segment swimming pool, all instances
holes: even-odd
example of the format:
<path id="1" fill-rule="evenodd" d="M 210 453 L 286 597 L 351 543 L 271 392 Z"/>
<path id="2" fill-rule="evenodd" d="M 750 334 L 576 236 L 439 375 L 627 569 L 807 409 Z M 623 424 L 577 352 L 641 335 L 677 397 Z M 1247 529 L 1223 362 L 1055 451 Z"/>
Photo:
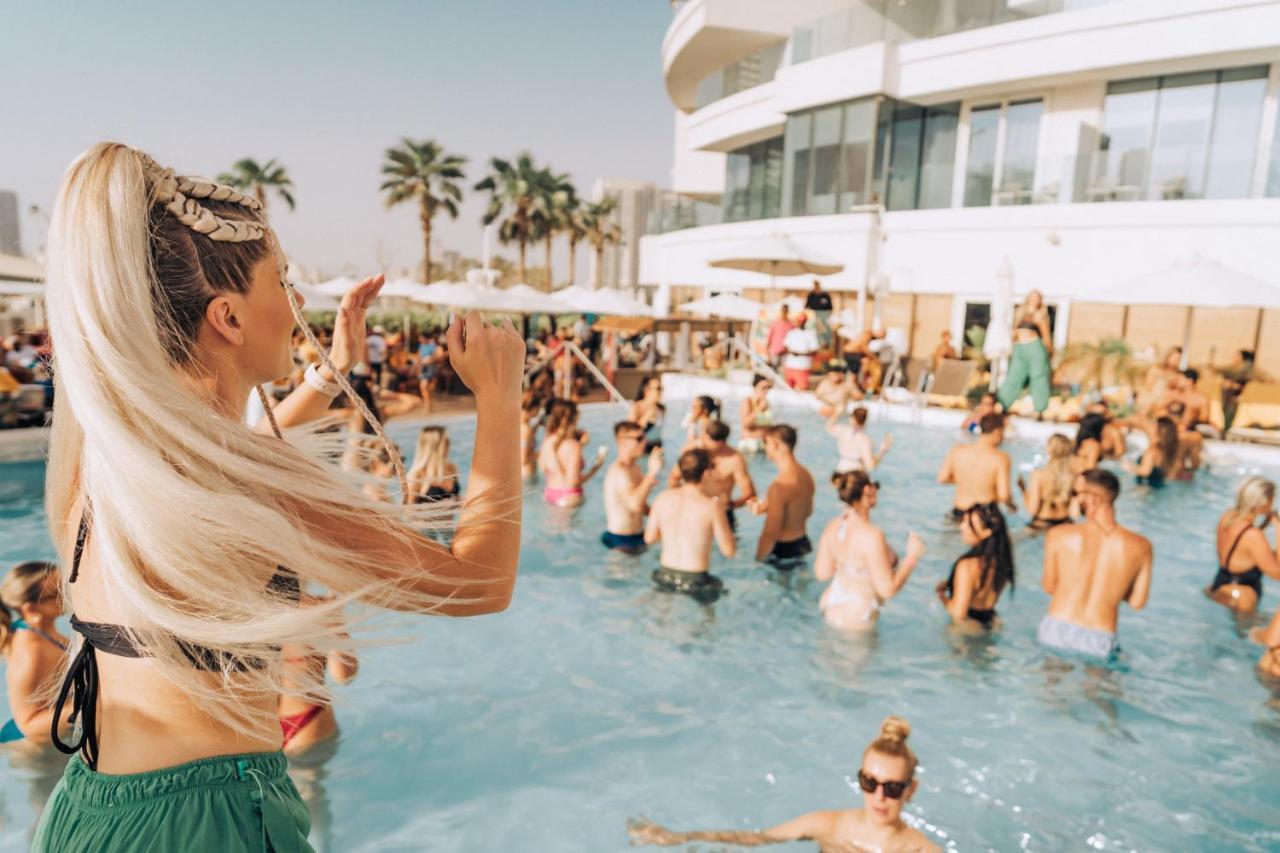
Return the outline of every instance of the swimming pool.
<path id="1" fill-rule="evenodd" d="M 854 777 L 860 752 L 888 713 L 904 715 L 913 725 L 922 781 L 908 817 L 941 845 L 964 849 L 1276 849 L 1280 842 L 1280 704 L 1252 673 L 1257 654 L 1232 616 L 1200 594 L 1214 573 L 1213 528 L 1244 468 L 1227 464 L 1201 474 L 1195 489 L 1177 483 L 1155 493 L 1126 486 L 1118 515 L 1156 543 L 1156 575 L 1148 608 L 1121 614 L 1122 665 L 1112 670 L 1090 668 L 1045 655 L 1033 638 L 1048 598 L 1039 590 L 1040 539 L 1017 541 L 1018 589 L 1001 602 L 1004 630 L 994 639 L 964 640 L 949 635 L 933 590 L 963 548 L 943 517 L 951 496 L 933 477 L 956 432 L 894 425 L 895 445 L 879 473 L 884 485 L 876 518 L 899 548 L 910 528 L 922 533 L 931 550 L 900 596 L 889 603 L 870 642 L 842 640 L 824 627 L 816 607 L 821 587 L 808 576 L 781 580 L 742 556 L 716 567 L 731 593 L 711 610 L 650 589 L 656 554 L 633 559 L 605 553 L 597 541 L 604 520 L 599 477 L 572 522 L 531 493 L 526 502 L 523 565 L 514 603 L 505 614 L 473 620 L 404 620 L 415 644 L 367 650 L 356 682 L 340 694 L 341 739 L 327 763 L 302 770 L 319 796 L 320 833 L 332 850 L 626 850 L 625 819 L 642 815 L 677 828 L 761 827 L 808 810 L 859 805 Z M 0 564 L 52 556 L 41 516 L 41 464 L 0 464 Z M 23 850 L 30 818 L 29 787 L 37 772 L 0 760 L 0 849 Z M 799 456 L 820 480 L 812 536 L 839 508 L 827 478 L 835 452 L 814 414 L 787 413 L 800 430 Z M 618 406 L 584 411 L 593 444 L 609 443 Z M 456 461 L 465 469 L 473 425 L 450 422 Z M 751 555 L 762 521 L 741 517 L 740 550 Z M 1009 441 L 1016 462 L 1030 462 L 1039 443 Z M 760 456 L 750 463 L 758 488 L 768 484 L 772 467 Z M 412 446 L 413 426 L 391 429 L 402 446 Z M 680 446 L 677 417 L 664 433 L 669 446 Z M 1268 615 L 1276 606 L 1275 591 L 1263 598 Z"/>

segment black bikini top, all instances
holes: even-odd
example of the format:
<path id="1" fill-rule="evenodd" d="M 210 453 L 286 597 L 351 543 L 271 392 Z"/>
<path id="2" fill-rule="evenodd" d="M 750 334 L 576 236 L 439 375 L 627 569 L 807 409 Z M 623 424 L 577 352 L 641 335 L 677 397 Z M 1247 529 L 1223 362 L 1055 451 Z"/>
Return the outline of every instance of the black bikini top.
<path id="1" fill-rule="evenodd" d="M 71 663 L 56 700 L 51 727 L 52 742 L 58 750 L 68 755 L 83 751 L 89 769 L 95 769 L 99 752 L 96 719 L 99 685 L 96 649 L 115 656 L 138 659 L 148 656 L 146 648 L 125 627 L 106 623 L 84 622 L 72 615 L 70 627 L 84 638 L 81 648 Z M 230 658 L 227 654 L 175 637 L 180 648 L 195 669 L 213 672 L 228 668 L 238 671 L 265 666 L 266 660 Z M 268 590 L 296 605 L 301 599 L 300 581 L 294 571 L 278 566 L 267 586 Z M 67 583 L 76 582 L 88 534 L 88 512 L 82 515 L 73 552 L 72 569 Z M 69 697 L 72 705 L 67 721 L 73 725 L 80 719 L 81 733 L 79 741 L 72 744 L 64 743 L 59 736 L 59 722 Z"/>

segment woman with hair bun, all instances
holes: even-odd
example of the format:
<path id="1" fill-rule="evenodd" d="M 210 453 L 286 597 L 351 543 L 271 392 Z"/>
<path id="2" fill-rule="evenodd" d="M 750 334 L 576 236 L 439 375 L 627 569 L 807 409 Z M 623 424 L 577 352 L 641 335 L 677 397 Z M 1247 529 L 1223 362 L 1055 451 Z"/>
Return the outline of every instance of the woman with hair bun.
<path id="1" fill-rule="evenodd" d="M 35 851 L 308 849 L 306 809 L 287 775 L 277 708 L 281 694 L 326 700 L 323 672 L 283 673 L 281 646 L 307 646 L 322 655 L 348 644 L 331 629 L 344 606 L 356 602 L 422 614 L 464 616 L 498 612 L 512 600 L 519 552 L 521 488 L 518 430 L 523 344 L 511 325 L 490 326 L 474 311 L 451 325 L 447 335 L 452 366 L 476 397 L 475 450 L 456 534 L 447 548 L 421 532 L 438 511 L 412 503 L 399 454 L 345 376 L 365 352 L 365 312 L 382 285 L 382 276 L 364 280 L 342 298 L 331 351 L 320 346 L 301 315 L 302 300 L 287 280 L 285 256 L 255 197 L 201 178 L 180 175 L 124 144 L 102 142 L 76 158 L 62 181 L 48 231 L 45 294 L 59 377 L 46 486 L 46 509 L 78 640 L 49 725 L 55 746 L 74 757 L 40 821 Z M 406 502 L 398 506 L 364 495 L 313 436 L 283 438 L 280 424 L 305 424 L 323 414 L 344 393 L 386 447 Z M 245 402 L 262 384 L 291 371 L 290 340 L 296 324 L 321 358 L 256 432 L 243 423 Z M 303 591 L 314 587 L 332 598 L 302 607 Z M 78 726 L 68 743 L 59 737 L 60 720 Z"/>
<path id="2" fill-rule="evenodd" d="M 831 581 L 819 602 L 827 625 L 842 631 L 867 631 L 875 627 L 881 607 L 901 589 L 925 552 L 924 542 L 914 532 L 909 534 L 904 559 L 900 560 L 889 545 L 883 531 L 870 521 L 870 512 L 876 506 L 880 484 L 865 471 L 857 470 L 832 476 L 832 480 L 842 501 L 848 506 L 845 512 L 827 525 L 820 539 L 814 570 L 818 581 Z"/>
<path id="3" fill-rule="evenodd" d="M 8 700 L 12 718 L 0 728 L 0 743 L 23 740 L 48 745 L 54 711 L 47 701 L 38 701 L 41 693 L 66 661 L 67 639 L 56 630 L 55 621 L 62 612 L 57 565 L 45 562 L 33 561 L 14 565 L 0 582 L 0 657 L 5 658 Z"/>
<path id="4" fill-rule="evenodd" d="M 864 750 L 856 779 L 863 792 L 864 808 L 811 812 L 762 831 L 729 830 L 676 832 L 647 821 L 631 820 L 628 826 L 632 845 L 671 846 L 699 841 L 746 846 L 759 846 L 800 841 L 815 841 L 822 851 L 868 850 L 883 851 L 922 851 L 932 853 L 940 849 L 921 833 L 906 824 L 901 817 L 904 806 L 912 799 L 918 784 L 914 777 L 918 759 L 907 742 L 912 729 L 904 719 L 892 715 L 883 721 L 878 735 Z"/>

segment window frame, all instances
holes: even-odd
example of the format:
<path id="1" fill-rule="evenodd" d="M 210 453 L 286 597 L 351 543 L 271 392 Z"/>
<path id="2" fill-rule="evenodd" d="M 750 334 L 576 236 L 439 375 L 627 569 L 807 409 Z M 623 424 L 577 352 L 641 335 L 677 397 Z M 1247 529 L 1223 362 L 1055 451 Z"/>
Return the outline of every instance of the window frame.
<path id="1" fill-rule="evenodd" d="M 1043 186 L 1044 154 L 1047 135 L 1044 131 L 1045 121 L 1052 112 L 1052 90 L 1031 90 L 997 97 L 972 98 L 962 101 L 960 120 L 957 136 L 957 163 L 953 182 L 951 208 L 980 209 L 986 207 L 1017 206 L 1017 202 L 997 202 L 1004 177 L 1008 131 L 1008 114 L 1010 106 L 1039 101 L 1041 105 L 1040 122 L 1037 132 L 1033 178 L 1031 186 L 1025 190 L 1027 197 L 1025 204 L 1035 204 Z M 968 176 L 971 118 L 973 111 L 999 107 L 992 181 L 991 198 L 985 205 L 965 205 L 965 189 Z"/>

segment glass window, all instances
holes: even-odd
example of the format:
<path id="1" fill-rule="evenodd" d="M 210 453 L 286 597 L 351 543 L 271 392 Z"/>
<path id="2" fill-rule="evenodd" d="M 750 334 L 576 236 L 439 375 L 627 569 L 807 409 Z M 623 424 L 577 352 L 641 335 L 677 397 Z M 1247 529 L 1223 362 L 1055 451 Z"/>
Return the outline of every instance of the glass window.
<path id="1" fill-rule="evenodd" d="M 795 27 L 793 31 L 792 42 L 792 53 L 791 60 L 792 64 L 799 64 L 815 58 L 813 50 L 815 31 L 815 25 L 812 23 Z"/>
<path id="2" fill-rule="evenodd" d="M 778 137 L 727 154 L 726 186 L 724 197 L 724 221 L 738 221 L 778 216 L 782 169 L 782 139 Z"/>
<path id="3" fill-rule="evenodd" d="M 1275 130 L 1272 142 L 1267 175 L 1266 195 L 1270 197 L 1280 197 L 1280 110 L 1278 110 Z"/>
<path id="4" fill-rule="evenodd" d="M 816 57 L 827 56 L 844 50 L 849 46 L 850 38 L 850 11 L 842 10 L 819 19 L 816 23 L 816 35 L 814 53 Z"/>
<path id="5" fill-rule="evenodd" d="M 1158 78 L 1110 83 L 1104 103 L 1103 133 L 1100 143 L 1099 173 L 1089 194 L 1097 197 L 1133 200 L 1140 197 L 1146 184 L 1155 118 Z"/>
<path id="6" fill-rule="evenodd" d="M 991 204 L 993 191 L 1000 116 L 1000 105 L 993 105 L 973 108 L 970 113 L 969 130 L 969 143 L 965 179 L 964 206 L 985 206 Z"/>
<path id="7" fill-rule="evenodd" d="M 845 105 L 842 155 L 839 184 L 840 190 L 839 211 L 843 212 L 853 205 L 866 204 L 869 200 L 869 170 L 872 158 L 875 131 L 876 99 L 865 99 Z"/>
<path id="8" fill-rule="evenodd" d="M 1002 203 L 1030 203 L 1034 186 L 1040 124 L 1043 107 L 1042 101 L 1037 99 L 1012 103 L 1007 107 L 1003 158 L 1001 167 L 1000 198 Z"/>
<path id="9" fill-rule="evenodd" d="M 788 117 L 785 133 L 785 152 L 782 208 L 789 215 L 804 215 L 807 211 L 809 184 L 809 173 L 812 112 L 804 112 Z"/>
<path id="10" fill-rule="evenodd" d="M 1148 197 L 1154 199 L 1200 198 L 1203 193 L 1215 93 L 1215 72 L 1204 72 L 1167 77 L 1162 80 L 1157 107 L 1156 135 L 1152 154 Z"/>
<path id="11" fill-rule="evenodd" d="M 920 178 L 920 162 L 922 150 L 922 134 L 924 122 L 924 108 L 915 105 L 899 103 L 894 106 L 891 130 L 890 151 L 890 163 L 886 205 L 888 210 L 906 210 L 915 209 Z"/>
<path id="12" fill-rule="evenodd" d="M 1251 195 L 1262 109 L 1267 82 L 1267 66 L 1224 70 L 1218 89 L 1209 155 L 1208 176 L 1204 194 L 1205 198 L 1243 198 Z"/>
<path id="13" fill-rule="evenodd" d="M 726 221 L 738 221 L 747 218 L 748 191 L 750 176 L 750 155 L 743 152 L 730 152 L 726 158 L 726 183 L 724 197 L 724 217 Z"/>
<path id="14" fill-rule="evenodd" d="M 779 137 L 764 143 L 765 153 L 763 168 L 764 181 L 763 186 L 762 214 L 764 218 L 774 218 L 780 215 L 780 200 L 782 188 L 783 168 L 783 139 Z"/>
<path id="15" fill-rule="evenodd" d="M 814 115 L 812 157 L 813 185 L 808 210 L 809 214 L 826 214 L 835 213 L 838 199 L 838 191 L 841 131 L 841 107 L 837 106 L 817 110 Z"/>
<path id="16" fill-rule="evenodd" d="M 959 108 L 959 103 L 930 108 L 926 111 L 918 207 L 922 209 L 949 207 L 951 202 Z"/>

